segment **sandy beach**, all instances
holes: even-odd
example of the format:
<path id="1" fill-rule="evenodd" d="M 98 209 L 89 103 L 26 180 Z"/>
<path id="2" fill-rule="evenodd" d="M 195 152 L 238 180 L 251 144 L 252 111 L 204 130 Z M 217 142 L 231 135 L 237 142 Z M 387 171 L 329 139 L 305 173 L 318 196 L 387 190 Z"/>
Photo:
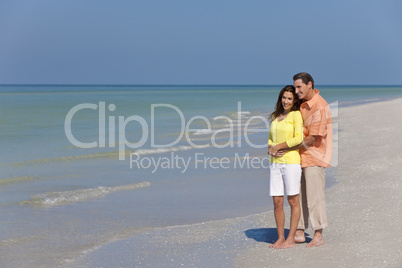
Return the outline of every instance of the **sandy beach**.
<path id="1" fill-rule="evenodd" d="M 402 98 L 397 100 L 366 104 L 361 106 L 342 108 L 339 112 L 339 151 L 338 184 L 326 192 L 328 213 L 331 226 L 324 231 L 325 245 L 312 249 L 306 249 L 304 243 L 288 250 L 268 250 L 267 244 L 261 243 L 239 254 L 236 260 L 237 267 L 377 267 L 400 267 L 402 263 L 402 239 L 399 234 L 402 229 L 400 222 L 401 202 L 401 195 L 399 188 L 402 169 L 400 165 L 402 159 L 400 134 L 402 126 L 390 117 L 402 103 Z M 312 230 L 308 230 L 309 235 L 313 235 Z M 269 226 L 273 226 L 272 219 Z"/>
<path id="2" fill-rule="evenodd" d="M 400 223 L 401 197 L 399 189 L 402 155 L 402 141 L 399 136 L 402 129 L 402 125 L 394 120 L 392 115 L 397 108 L 402 106 L 402 99 L 372 103 L 357 106 L 340 108 L 337 121 L 339 129 L 339 146 L 337 174 L 338 184 L 326 191 L 328 215 L 330 227 L 324 230 L 325 245 L 315 248 L 306 248 L 306 243 L 300 244 L 293 248 L 284 250 L 270 249 L 269 245 L 276 240 L 276 232 L 273 211 L 245 217 L 208 222 L 193 225 L 156 229 L 129 239 L 108 244 L 91 252 L 86 252 L 72 266 L 85 266 L 106 267 L 110 266 L 151 267 L 370 267 L 400 267 L 402 263 L 402 239 L 400 235 L 402 228 Z M 314 234 L 309 228 L 307 240 Z M 288 229 L 289 211 L 287 207 L 286 211 Z"/>

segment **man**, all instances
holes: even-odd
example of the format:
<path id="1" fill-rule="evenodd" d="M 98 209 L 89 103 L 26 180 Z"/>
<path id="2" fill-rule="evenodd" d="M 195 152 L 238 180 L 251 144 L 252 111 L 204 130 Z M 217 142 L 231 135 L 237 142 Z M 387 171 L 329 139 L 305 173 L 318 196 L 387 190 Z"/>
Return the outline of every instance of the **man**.
<path id="1" fill-rule="evenodd" d="M 303 102 L 300 108 L 304 122 L 303 130 L 304 134 L 304 139 L 299 149 L 301 157 L 302 175 L 300 197 L 301 214 L 295 238 L 295 241 L 299 243 L 306 242 L 304 230 L 308 227 L 308 218 L 310 217 L 311 224 L 314 231 L 314 237 L 307 245 L 307 247 L 315 247 L 324 244 L 322 233 L 323 229 L 328 226 L 326 211 L 325 190 L 325 168 L 329 168 L 332 154 L 332 119 L 328 103 L 319 95 L 319 91 L 314 88 L 314 81 L 310 74 L 306 73 L 297 73 L 293 78 L 296 93 Z"/>

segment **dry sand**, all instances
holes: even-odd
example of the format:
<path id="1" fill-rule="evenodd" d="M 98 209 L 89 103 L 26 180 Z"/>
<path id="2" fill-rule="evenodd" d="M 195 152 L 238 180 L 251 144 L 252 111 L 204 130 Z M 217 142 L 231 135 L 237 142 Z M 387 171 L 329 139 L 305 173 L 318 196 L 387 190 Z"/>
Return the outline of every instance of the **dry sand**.
<path id="1" fill-rule="evenodd" d="M 159 229 L 122 241 L 109 244 L 90 254 L 85 254 L 79 261 L 71 263 L 73 267 L 87 266 L 106 267 L 112 266 L 133 267 L 334 267 L 402 267 L 402 229 L 400 217 L 401 205 L 401 195 L 399 188 L 402 169 L 402 140 L 400 136 L 402 132 L 402 125 L 394 114 L 402 104 L 402 99 L 343 108 L 339 110 L 338 122 L 339 126 L 338 184 L 326 191 L 328 216 L 330 227 L 324 230 L 325 245 L 315 248 L 306 248 L 306 243 L 300 244 L 293 248 L 284 250 L 270 249 L 269 245 L 276 240 L 276 232 L 273 211 L 245 217 L 190 225 Z M 305 230 L 312 238 L 313 230 Z M 289 208 L 285 213 L 289 221 Z"/>

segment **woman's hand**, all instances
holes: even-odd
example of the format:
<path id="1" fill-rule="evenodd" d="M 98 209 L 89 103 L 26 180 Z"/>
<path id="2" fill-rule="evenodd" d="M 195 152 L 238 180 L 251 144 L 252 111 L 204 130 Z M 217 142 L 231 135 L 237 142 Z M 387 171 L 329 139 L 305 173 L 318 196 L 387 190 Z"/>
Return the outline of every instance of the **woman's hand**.
<path id="1" fill-rule="evenodd" d="M 287 149 L 281 149 L 277 151 L 275 156 L 278 157 L 282 157 L 287 151 Z"/>
<path id="2" fill-rule="evenodd" d="M 269 145 L 268 148 L 268 154 L 275 157 L 281 157 L 289 150 L 287 149 L 282 149 L 281 150 L 280 145 L 274 145 L 276 146 Z"/>
<path id="3" fill-rule="evenodd" d="M 278 151 L 278 147 L 276 146 L 269 146 L 268 149 L 269 149 L 268 154 L 272 156 L 276 156 L 276 155 Z"/>

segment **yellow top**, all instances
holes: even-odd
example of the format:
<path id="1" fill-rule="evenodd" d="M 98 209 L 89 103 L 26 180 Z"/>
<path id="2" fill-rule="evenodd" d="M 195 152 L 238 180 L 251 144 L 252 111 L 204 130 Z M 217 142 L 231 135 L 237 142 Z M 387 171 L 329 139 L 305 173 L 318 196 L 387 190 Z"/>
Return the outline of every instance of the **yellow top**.
<path id="1" fill-rule="evenodd" d="M 289 148 L 293 147 L 300 144 L 303 140 L 303 120 L 300 111 L 291 111 L 284 119 L 278 122 L 277 118 L 271 122 L 268 145 L 276 145 L 281 143 L 286 142 Z M 300 157 L 299 150 L 291 150 L 286 153 L 281 157 L 271 157 L 270 163 L 298 164 L 301 162 Z"/>

